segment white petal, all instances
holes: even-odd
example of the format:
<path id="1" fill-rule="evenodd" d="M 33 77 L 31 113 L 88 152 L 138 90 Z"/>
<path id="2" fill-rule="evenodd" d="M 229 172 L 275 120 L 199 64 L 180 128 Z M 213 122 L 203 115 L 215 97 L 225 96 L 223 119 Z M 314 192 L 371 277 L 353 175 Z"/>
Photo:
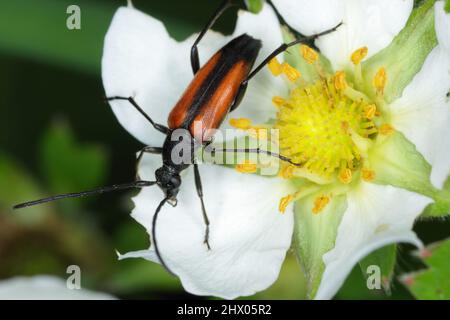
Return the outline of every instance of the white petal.
<path id="1" fill-rule="evenodd" d="M 435 19 L 436 31 L 439 44 L 441 46 L 450 54 L 450 14 L 445 12 L 444 7 L 444 1 L 437 1 L 435 5 Z"/>
<path id="2" fill-rule="evenodd" d="M 53 276 L 36 276 L 32 277 L 19 277 L 11 278 L 6 280 L 0 281 L 0 300 L 107 300 L 116 299 L 116 298 L 108 294 L 96 292 L 84 289 L 69 289 L 67 286 L 66 281 Z"/>
<path id="3" fill-rule="evenodd" d="M 391 104 L 390 109 L 392 116 L 392 125 L 403 133 L 410 141 L 414 143 L 419 151 L 432 166 L 431 182 L 437 187 L 441 187 L 450 173 L 450 99 L 446 96 L 450 89 L 450 54 L 439 45 L 428 56 L 422 69 L 405 89 L 402 97 Z"/>
<path id="4" fill-rule="evenodd" d="M 355 264 L 371 252 L 388 244 L 399 242 L 408 242 L 420 247 L 421 243 L 412 230 L 414 220 L 432 200 L 425 197 L 405 190 L 387 186 L 383 186 L 367 183 L 363 183 L 348 194 L 348 207 L 340 224 L 334 248 L 323 256 L 326 267 L 315 299 L 331 299 L 343 283 Z"/>
<path id="5" fill-rule="evenodd" d="M 105 39 L 102 67 L 103 82 L 107 96 L 134 96 L 138 103 L 154 121 L 164 124 L 170 111 L 193 77 L 190 62 L 190 48 L 195 40 L 196 34 L 181 43 L 172 39 L 161 22 L 135 9 L 128 7 L 121 7 L 115 14 Z M 240 11 L 236 30 L 232 36 L 226 37 L 216 32 L 209 31 L 199 45 L 200 61 L 204 63 L 234 36 L 247 33 L 263 41 L 263 46 L 258 61 L 260 61 L 283 42 L 276 15 L 269 6 L 265 6 L 264 10 L 258 15 Z M 274 115 L 270 95 L 283 85 L 279 79 L 269 77 L 269 73 L 265 70 L 249 84 L 248 95 L 240 108 L 241 116 L 251 117 L 256 116 L 256 121 L 267 120 L 269 111 Z M 146 144 L 153 145 L 161 145 L 164 136 L 155 131 L 145 119 L 126 101 L 112 101 L 111 105 L 120 123 L 135 137 Z M 268 98 L 259 99 L 262 95 Z"/>
<path id="6" fill-rule="evenodd" d="M 102 75 L 106 96 L 134 96 L 136 101 L 149 115 L 156 122 L 165 124 L 169 110 L 175 102 L 181 88 L 185 86 L 191 75 L 188 65 L 183 64 L 177 55 L 180 51 L 174 51 L 175 41 L 170 38 L 164 26 L 160 21 L 156 20 L 133 8 L 123 7 L 117 10 L 105 38 L 102 62 Z M 114 101 L 110 103 L 115 114 L 121 124 L 136 138 L 147 144 L 158 145 L 162 144 L 163 135 L 153 129 L 149 123 L 126 101 Z"/>
<path id="7" fill-rule="evenodd" d="M 268 287 L 277 279 L 281 265 L 290 246 L 293 229 L 293 216 L 290 209 L 283 215 L 278 212 L 279 199 L 292 191 L 282 180 L 260 177 L 254 175 L 240 174 L 231 169 L 217 166 L 201 165 L 200 170 L 202 177 L 206 208 L 211 222 L 210 244 L 212 248 L 209 252 L 203 242 L 205 228 L 202 217 L 200 203 L 195 190 L 192 168 L 188 168 L 188 173 L 184 176 L 176 208 L 168 206 L 163 208 L 157 224 L 157 238 L 162 257 L 174 273 L 178 275 L 186 291 L 199 295 L 211 295 L 230 299 L 240 296 L 248 296 Z M 134 199 L 135 207 L 132 216 L 151 233 L 151 223 L 155 208 L 162 199 L 162 192 L 156 188 L 143 189 Z M 154 169 L 157 164 L 151 156 L 146 156 L 140 174 L 143 179 L 152 179 Z M 152 261 L 157 260 L 151 247 L 149 251 L 132 252 L 132 257 L 140 256 Z"/>
<path id="8" fill-rule="evenodd" d="M 290 0 L 272 0 L 273 3 L 282 16 L 292 28 L 306 35 L 314 34 L 334 26 L 340 22 L 345 12 L 345 1 L 325 0 L 317 0 L 313 1 L 307 0 L 298 0 L 294 1 Z"/>
<path id="9" fill-rule="evenodd" d="M 332 27 L 342 21 L 343 25 L 335 32 L 317 40 L 316 44 L 322 52 L 332 63 L 335 70 L 344 68 L 350 65 L 350 55 L 357 49 L 367 45 L 369 49 L 369 57 L 386 47 L 405 25 L 413 7 L 413 0 L 407 0 L 318 0 L 314 1 L 306 0 L 274 0 L 275 5 L 288 22 L 301 33 L 309 35 L 323 31 Z"/>

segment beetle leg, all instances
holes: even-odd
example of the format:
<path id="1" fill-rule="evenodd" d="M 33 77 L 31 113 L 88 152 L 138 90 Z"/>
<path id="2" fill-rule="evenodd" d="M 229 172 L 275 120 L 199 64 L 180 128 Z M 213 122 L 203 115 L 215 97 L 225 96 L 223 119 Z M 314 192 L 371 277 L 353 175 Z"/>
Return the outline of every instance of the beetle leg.
<path id="1" fill-rule="evenodd" d="M 246 84 L 251 79 L 261 70 L 274 58 L 279 54 L 285 51 L 292 46 L 314 40 L 321 36 L 331 33 L 337 30 L 342 24 L 342 22 L 332 28 L 317 34 L 297 39 L 289 43 L 285 43 L 281 45 L 276 49 L 253 70 L 243 82 L 242 84 Z"/>
<path id="2" fill-rule="evenodd" d="M 202 39 L 206 33 L 214 24 L 217 20 L 227 9 L 233 5 L 233 1 L 231 0 L 224 0 L 223 2 L 217 10 L 210 19 L 207 24 L 200 33 L 191 48 L 191 63 L 192 69 L 194 74 L 196 74 L 200 67 L 200 64 L 198 50 L 197 46 Z"/>
<path id="3" fill-rule="evenodd" d="M 203 196 L 203 192 L 202 187 L 200 173 L 198 168 L 198 164 L 195 163 L 194 165 L 195 183 L 197 191 L 198 197 L 200 198 L 202 210 L 203 219 L 205 224 L 205 231 L 204 244 L 206 244 L 208 250 L 212 250 L 209 244 L 209 227 L 210 223 L 206 212 Z"/>
<path id="4" fill-rule="evenodd" d="M 156 147 L 146 146 L 140 150 L 136 161 L 136 180 L 140 180 L 140 178 L 138 172 L 139 165 L 142 159 L 144 153 L 158 154 L 162 154 L 163 148 L 159 147 Z"/>
<path id="5" fill-rule="evenodd" d="M 296 30 L 288 23 L 287 22 L 273 3 L 272 0 L 266 0 L 267 4 L 271 6 L 277 17 L 277 18 L 282 26 L 284 26 L 289 29 L 290 32 L 295 35 L 296 38 L 301 38 L 305 37 L 305 36 Z M 315 46 L 313 41 L 304 40 L 307 42 L 308 46 L 312 47 L 317 50 L 317 47 Z"/>
<path id="6" fill-rule="evenodd" d="M 161 124 L 159 124 L 153 121 L 137 103 L 134 99 L 133 97 L 132 97 L 113 96 L 115 97 L 107 97 L 106 99 L 107 101 L 120 100 L 125 100 L 130 102 L 136 110 L 144 116 L 151 124 L 155 129 L 166 135 L 170 132 L 170 129 L 165 126 Z"/>

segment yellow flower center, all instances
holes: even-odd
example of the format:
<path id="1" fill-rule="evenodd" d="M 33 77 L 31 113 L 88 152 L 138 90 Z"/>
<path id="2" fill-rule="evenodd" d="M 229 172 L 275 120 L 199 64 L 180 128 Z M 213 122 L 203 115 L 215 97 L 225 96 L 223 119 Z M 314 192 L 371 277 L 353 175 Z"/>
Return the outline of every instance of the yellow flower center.
<path id="1" fill-rule="evenodd" d="M 335 174 L 339 174 L 340 180 L 344 183 L 350 183 L 352 176 L 352 170 L 358 167 L 361 160 L 361 151 L 359 147 L 361 140 L 370 140 L 377 131 L 376 125 L 372 120 L 375 115 L 376 109 L 374 105 L 361 99 L 354 100 L 346 95 L 343 90 L 347 87 L 343 84 L 341 73 L 335 76 L 319 80 L 305 87 L 297 87 L 291 91 L 289 99 L 279 106 L 275 127 L 279 129 L 280 147 L 281 153 L 310 172 L 325 178 L 329 178 Z"/>

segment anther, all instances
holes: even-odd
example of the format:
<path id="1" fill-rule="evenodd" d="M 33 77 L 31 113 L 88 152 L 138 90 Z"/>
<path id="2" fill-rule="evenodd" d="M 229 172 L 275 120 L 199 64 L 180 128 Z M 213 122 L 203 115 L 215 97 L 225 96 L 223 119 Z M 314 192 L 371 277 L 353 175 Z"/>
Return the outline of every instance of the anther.
<path id="1" fill-rule="evenodd" d="M 296 69 L 287 63 L 285 61 L 281 66 L 282 71 L 288 78 L 291 82 L 295 82 L 301 75 L 301 73 Z"/>
<path id="2" fill-rule="evenodd" d="M 347 184 L 349 184 L 352 180 L 352 172 L 349 168 L 345 168 L 341 170 L 339 174 L 339 179 L 342 183 Z"/>
<path id="3" fill-rule="evenodd" d="M 391 125 L 387 124 L 384 124 L 380 126 L 379 129 L 380 134 L 388 136 L 394 133 L 395 131 L 395 130 Z"/>
<path id="4" fill-rule="evenodd" d="M 248 160 L 245 160 L 243 163 L 236 165 L 235 169 L 239 172 L 242 173 L 255 173 L 257 170 L 257 165 L 254 163 Z"/>
<path id="5" fill-rule="evenodd" d="M 356 65 L 357 65 L 367 56 L 368 52 L 368 48 L 366 47 L 362 47 L 353 52 L 353 53 L 351 56 L 351 60 L 355 66 Z"/>
<path id="6" fill-rule="evenodd" d="M 287 206 L 293 201 L 294 197 L 294 196 L 290 194 L 280 199 L 279 206 L 279 212 L 281 213 L 285 213 Z"/>
<path id="7" fill-rule="evenodd" d="M 268 67 L 272 74 L 272 75 L 277 76 L 281 75 L 282 71 L 281 65 L 278 60 L 277 58 L 273 58 L 268 64 Z"/>
<path id="8" fill-rule="evenodd" d="M 362 179 L 367 182 L 370 182 L 374 180 L 376 175 L 375 172 L 375 171 L 369 169 L 363 168 L 361 171 Z"/>
<path id="9" fill-rule="evenodd" d="M 286 104 L 286 100 L 283 98 L 279 96 L 274 96 L 272 99 L 273 104 L 277 107 L 281 107 L 285 105 Z"/>
<path id="10" fill-rule="evenodd" d="M 312 210 L 313 214 L 317 214 L 323 211 L 324 208 L 328 205 L 330 201 L 330 197 L 326 196 L 319 196 L 321 197 L 317 197 L 314 202 L 314 206 Z"/>
<path id="11" fill-rule="evenodd" d="M 317 52 L 313 49 L 306 45 L 303 45 L 303 43 L 300 47 L 300 52 L 302 56 L 308 64 L 312 64 L 318 60 L 319 56 Z"/>
<path id="12" fill-rule="evenodd" d="M 370 120 L 372 120 L 377 114 L 377 108 L 375 104 L 369 104 L 371 105 L 367 105 L 364 109 L 364 117 Z"/>
<path id="13" fill-rule="evenodd" d="M 344 72 L 345 71 L 337 71 L 334 77 L 334 84 L 336 89 L 339 90 L 343 90 L 347 88 L 346 76 Z"/>
<path id="14" fill-rule="evenodd" d="M 250 120 L 246 118 L 233 118 L 229 120 L 230 125 L 235 128 L 237 129 L 246 130 L 247 130 L 252 127 L 250 126 L 252 125 L 251 120 Z"/>
<path id="15" fill-rule="evenodd" d="M 373 84 L 375 88 L 379 93 L 383 94 L 387 81 L 387 74 L 385 68 L 381 67 L 377 72 L 373 80 Z"/>

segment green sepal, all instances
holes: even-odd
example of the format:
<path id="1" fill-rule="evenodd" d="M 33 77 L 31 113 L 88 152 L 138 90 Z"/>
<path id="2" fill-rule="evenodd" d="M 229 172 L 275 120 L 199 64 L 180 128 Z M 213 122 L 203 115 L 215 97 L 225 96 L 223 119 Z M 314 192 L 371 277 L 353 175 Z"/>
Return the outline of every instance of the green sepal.
<path id="1" fill-rule="evenodd" d="M 388 103 L 393 101 L 400 97 L 405 88 L 419 71 L 428 55 L 437 44 L 434 19 L 434 11 L 433 7 L 435 0 L 426 0 L 421 6 L 414 9 L 405 27 L 394 39 L 390 45 L 373 56 L 362 64 L 363 76 L 365 80 L 365 92 L 371 94 L 373 99 L 375 96 L 375 90 L 372 83 L 374 77 L 377 71 L 383 66 L 386 70 L 388 79 L 384 94 L 385 99 Z"/>
<path id="2" fill-rule="evenodd" d="M 398 131 L 389 136 L 379 136 L 376 141 L 375 146 L 369 151 L 369 158 L 370 168 L 375 171 L 375 178 L 374 183 L 385 185 L 390 185 L 405 189 L 431 197 L 436 196 L 436 190 L 430 182 L 431 167 L 414 145 L 401 133 Z"/>
<path id="3" fill-rule="evenodd" d="M 433 186 L 430 180 L 431 171 L 431 167 L 414 145 L 401 132 L 396 132 L 390 136 L 379 136 L 374 147 L 370 150 L 369 157 L 370 168 L 376 172 L 374 183 L 385 185 L 390 185 L 421 194 L 431 198 L 435 201 L 433 204 L 428 205 L 420 217 L 441 217 L 450 214 L 450 181 L 447 181 L 446 185 L 443 190 L 439 190 Z"/>
<path id="4" fill-rule="evenodd" d="M 418 253 L 418 256 L 423 259 L 424 263 L 429 267 L 425 270 L 400 276 L 400 279 L 413 295 L 418 299 L 433 300 L 449 300 L 450 298 L 450 244 L 450 238 L 449 238 L 441 242 L 433 244 Z"/>
<path id="5" fill-rule="evenodd" d="M 294 248 L 306 280 L 307 288 L 307 298 L 312 300 L 315 296 L 319 287 L 325 267 L 322 257 L 327 252 L 331 250 L 334 246 L 337 235 L 337 231 L 343 215 L 347 207 L 346 195 L 340 195 L 332 197 L 330 202 L 319 214 L 313 214 L 312 209 L 316 198 L 322 195 L 328 194 L 326 190 L 322 190 L 311 195 L 301 199 L 295 203 L 294 214 L 295 225 L 294 230 Z"/>
<path id="6" fill-rule="evenodd" d="M 394 269 L 396 264 L 397 248 L 395 244 L 393 244 L 381 248 L 371 253 L 360 261 L 359 264 L 364 277 L 367 279 L 370 275 L 368 272 L 370 266 L 377 266 L 380 268 L 381 276 L 381 286 L 384 291 L 388 294 L 390 294 L 390 289 L 391 283 L 394 273 Z"/>

